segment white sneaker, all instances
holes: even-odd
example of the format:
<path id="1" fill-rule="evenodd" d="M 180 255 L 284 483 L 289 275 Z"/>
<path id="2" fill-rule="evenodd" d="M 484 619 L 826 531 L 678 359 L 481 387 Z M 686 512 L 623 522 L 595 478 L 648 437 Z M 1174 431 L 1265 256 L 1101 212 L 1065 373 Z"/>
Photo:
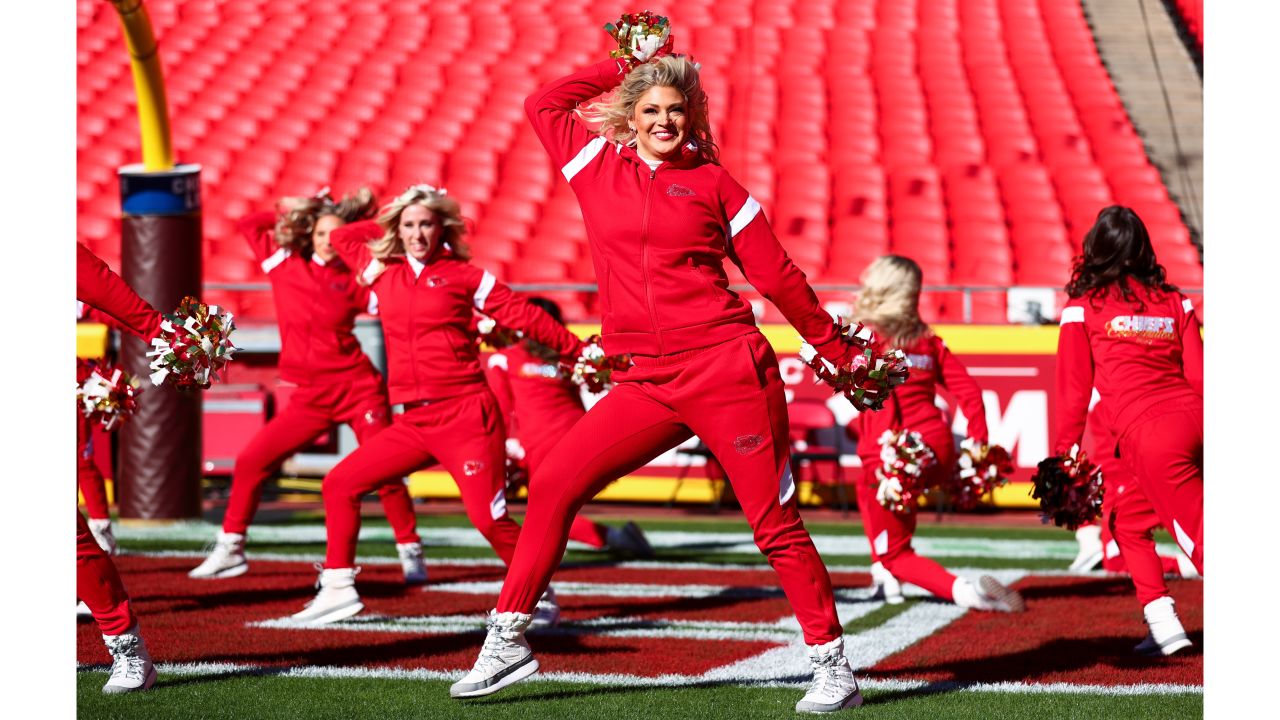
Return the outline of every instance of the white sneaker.
<path id="1" fill-rule="evenodd" d="M 102 689 L 103 694 L 118 694 L 149 689 L 156 682 L 157 674 L 144 642 L 138 632 L 137 624 L 123 634 L 112 636 L 104 635 L 103 639 L 113 659 L 110 677 Z"/>
<path id="2" fill-rule="evenodd" d="M 882 597 L 886 603 L 892 605 L 901 604 L 904 600 L 901 583 L 878 561 L 871 565 L 870 571 L 875 592 L 873 597 Z"/>
<path id="3" fill-rule="evenodd" d="M 77 617 L 92 617 L 92 612 L 85 602 L 79 601 L 76 609 Z"/>
<path id="4" fill-rule="evenodd" d="M 834 712 L 863 705 L 863 699 L 849 663 L 843 652 L 843 638 L 838 638 L 828 643 L 808 646 L 808 654 L 813 670 L 814 678 L 805 695 L 795 706 L 796 712 L 817 713 Z"/>
<path id="5" fill-rule="evenodd" d="M 529 626 L 530 631 L 552 627 L 559 623 L 561 612 L 553 589 L 549 587 L 535 606 Z"/>
<path id="6" fill-rule="evenodd" d="M 221 579 L 239 576 L 247 572 L 248 566 L 244 551 L 245 536 L 242 534 L 219 531 L 211 551 L 206 559 L 198 566 L 188 573 L 189 577 L 199 579 Z"/>
<path id="7" fill-rule="evenodd" d="M 1075 533 L 1079 546 L 1078 554 L 1069 567 L 1070 572 L 1087 572 L 1098 566 L 1103 561 L 1104 549 L 1101 539 L 1101 525 L 1092 524 L 1078 528 Z"/>
<path id="8" fill-rule="evenodd" d="M 317 625 L 331 623 L 351 617 L 360 612 L 364 606 L 354 586 L 354 579 L 360 568 L 349 568 L 327 569 L 320 568 L 320 574 L 317 585 L 319 589 L 315 598 L 306 604 L 305 608 L 290 617 L 296 622 Z"/>
<path id="9" fill-rule="evenodd" d="M 624 526 L 618 527 L 608 526 L 606 533 L 606 545 L 609 549 L 627 553 L 636 557 L 648 559 L 654 557 L 654 553 L 641 528 L 629 520 Z"/>
<path id="10" fill-rule="evenodd" d="M 450 696 L 454 698 L 478 697 L 491 694 L 537 672 L 539 665 L 524 637 L 524 631 L 530 625 L 532 615 L 512 612 L 498 613 L 495 609 L 490 612 L 486 620 L 487 635 L 478 658 L 471 671 L 450 687 Z"/>
<path id="11" fill-rule="evenodd" d="M 1144 616 L 1150 631 L 1146 639 L 1134 648 L 1135 653 L 1151 656 L 1168 656 L 1192 646 L 1176 613 L 1173 598 L 1165 596 L 1149 603 L 1144 607 Z"/>
<path id="12" fill-rule="evenodd" d="M 399 557 L 406 585 L 417 585 L 426 583 L 428 578 L 426 565 L 424 561 L 421 543 L 397 543 L 396 547 Z"/>
<path id="13" fill-rule="evenodd" d="M 98 545 L 109 555 L 117 555 L 117 543 L 113 535 L 111 519 L 94 519 L 90 518 L 88 521 L 89 528 Z"/>
<path id="14" fill-rule="evenodd" d="M 985 575 L 979 578 L 979 586 L 975 586 L 965 578 L 958 576 L 953 585 L 953 600 L 959 606 L 979 610 L 1009 612 L 1022 612 L 1026 610 L 1025 602 L 1019 592 L 1004 585 L 991 576 Z"/>

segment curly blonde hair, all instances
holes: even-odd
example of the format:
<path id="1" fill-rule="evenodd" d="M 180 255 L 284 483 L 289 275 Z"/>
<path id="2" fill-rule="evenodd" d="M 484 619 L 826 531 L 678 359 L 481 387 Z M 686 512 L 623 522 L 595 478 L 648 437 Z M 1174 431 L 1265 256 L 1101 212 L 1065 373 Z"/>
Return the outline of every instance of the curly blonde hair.
<path id="1" fill-rule="evenodd" d="M 853 312 L 856 319 L 869 326 L 891 346 L 905 347 L 928 335 L 933 331 L 920 319 L 918 307 L 922 283 L 922 271 L 918 264 L 908 258 L 895 255 L 885 255 L 874 260 L 863 272 L 860 280 L 861 290 L 854 304 Z"/>
<path id="2" fill-rule="evenodd" d="M 464 238 L 467 231 L 460 204 L 447 196 L 446 190 L 423 184 L 412 186 L 383 209 L 377 220 L 384 230 L 382 237 L 370 243 L 370 250 L 374 257 L 383 260 L 394 255 L 405 255 L 404 245 L 398 234 L 398 227 L 402 212 L 411 205 L 422 205 L 433 213 L 442 226 L 440 242 L 451 250 L 455 257 L 465 260 L 471 259 L 470 247 Z"/>
<path id="3" fill-rule="evenodd" d="M 636 141 L 636 132 L 628 126 L 639 100 L 651 87 L 670 87 L 683 94 L 688 118 L 688 135 L 696 144 L 698 152 L 705 161 L 719 165 L 719 150 L 712 135 L 706 94 L 701 83 L 697 66 L 685 56 L 666 55 L 649 62 L 638 65 L 628 72 L 621 84 L 611 96 L 590 104 L 585 110 L 579 110 L 580 116 L 591 122 L 601 122 L 598 133 L 611 141 L 633 146 Z"/>
<path id="4" fill-rule="evenodd" d="M 330 215 L 338 217 L 344 224 L 374 216 L 377 206 L 375 196 L 369 188 L 362 187 L 355 192 L 345 195 L 341 201 L 335 202 L 327 189 L 312 197 L 291 198 L 294 207 L 282 213 L 277 219 L 274 236 L 278 245 L 305 256 L 310 255 L 313 250 L 312 239 L 316 223 L 322 217 Z"/>

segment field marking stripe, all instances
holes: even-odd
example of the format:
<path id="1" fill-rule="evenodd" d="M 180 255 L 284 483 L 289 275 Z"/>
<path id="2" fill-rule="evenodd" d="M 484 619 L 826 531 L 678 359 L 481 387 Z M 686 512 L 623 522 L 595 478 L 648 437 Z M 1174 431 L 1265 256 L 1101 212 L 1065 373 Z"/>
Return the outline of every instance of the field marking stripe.
<path id="1" fill-rule="evenodd" d="M 766 572 L 772 570 L 762 554 L 760 564 L 625 560 L 601 562 L 565 562 L 561 569 L 576 569 L 596 567 L 603 569 L 628 569 L 734 571 L 755 571 Z M 1017 568 L 986 568 L 962 566 L 947 566 L 955 574 L 969 575 L 994 574 L 1005 571 L 1018 571 L 1030 576 L 1053 577 L 1106 578 L 1115 576 L 1102 570 L 1078 572 L 1061 569 Z M 245 554 L 250 561 L 311 563 L 324 561 L 323 553 L 297 553 L 257 552 L 249 550 Z M 458 567 L 484 567 L 505 568 L 505 564 L 497 558 L 429 558 L 425 561 L 427 566 Z M 179 558 L 202 559 L 207 556 L 207 552 L 192 550 L 162 550 L 132 551 L 123 548 L 118 553 L 123 556 L 155 558 Z M 850 573 L 869 573 L 870 564 L 849 564 L 825 562 L 829 572 Z M 357 556 L 356 561 L 359 565 L 381 566 L 399 566 L 398 558 L 383 556 Z"/>
<path id="2" fill-rule="evenodd" d="M 1060 683 L 1042 684 L 1009 682 L 1001 683 L 963 683 L 908 680 L 858 678 L 863 689 L 886 691 L 927 689 L 939 692 L 956 691 L 1002 693 L 1053 693 L 1116 696 L 1191 694 L 1203 694 L 1203 685 L 1149 684 L 1109 686 Z M 212 676 L 237 674 L 288 677 L 343 679 L 430 680 L 457 680 L 463 671 L 450 672 L 420 669 L 340 667 L 335 666 L 271 667 L 250 664 L 216 663 L 160 663 L 155 666 L 159 675 L 192 676 Z M 644 677 L 604 674 L 554 672 L 534 674 L 526 681 L 543 682 L 572 682 L 630 686 L 675 687 L 706 682 L 699 676 L 668 675 L 653 677 Z M 757 687 L 805 687 L 806 682 L 745 682 L 736 684 Z M 108 672 L 109 665 L 77 663 L 77 670 L 81 672 Z"/>

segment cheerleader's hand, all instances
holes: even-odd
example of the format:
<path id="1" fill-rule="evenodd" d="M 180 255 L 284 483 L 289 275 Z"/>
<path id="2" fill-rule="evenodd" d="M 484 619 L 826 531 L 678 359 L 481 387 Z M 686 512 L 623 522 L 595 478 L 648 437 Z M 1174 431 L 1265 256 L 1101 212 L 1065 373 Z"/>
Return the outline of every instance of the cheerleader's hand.
<path id="1" fill-rule="evenodd" d="M 876 495 L 877 502 L 885 507 L 889 507 L 897 503 L 901 502 L 903 487 L 901 483 L 897 478 L 877 473 L 880 478 L 880 482 Z"/>
<path id="2" fill-rule="evenodd" d="M 666 27 L 661 35 L 647 35 L 635 41 L 631 55 L 637 63 L 643 63 L 666 54 L 670 54 L 673 44 L 673 40 Z"/>

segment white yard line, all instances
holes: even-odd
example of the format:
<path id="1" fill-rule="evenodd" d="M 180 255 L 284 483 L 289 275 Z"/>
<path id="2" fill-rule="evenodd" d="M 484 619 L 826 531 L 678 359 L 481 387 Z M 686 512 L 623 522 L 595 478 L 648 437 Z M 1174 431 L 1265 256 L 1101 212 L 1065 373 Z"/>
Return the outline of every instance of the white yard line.
<path id="1" fill-rule="evenodd" d="M 250 664 L 214 663 L 161 663 L 156 666 L 162 682 L 165 676 L 194 676 L 251 675 L 295 678 L 413 680 L 457 680 L 463 671 L 450 672 L 420 669 L 376 668 L 326 666 L 288 667 L 268 667 Z M 1148 684 L 1112 686 L 1094 685 L 1015 683 L 975 683 L 969 684 L 915 680 L 896 680 L 860 679 L 859 684 L 863 689 L 888 692 L 923 689 L 940 692 L 955 691 L 1002 693 L 1055 693 L 1112 696 L 1203 694 L 1202 685 Z M 700 676 L 669 675 L 650 677 L 604 674 L 556 672 L 535 674 L 526 680 L 534 682 L 568 682 L 641 687 L 676 687 L 706 683 Z M 768 687 L 803 687 L 807 680 L 790 682 L 736 682 L 732 684 Z M 106 665 L 77 664 L 77 670 L 85 672 L 106 672 L 110 667 Z"/>

